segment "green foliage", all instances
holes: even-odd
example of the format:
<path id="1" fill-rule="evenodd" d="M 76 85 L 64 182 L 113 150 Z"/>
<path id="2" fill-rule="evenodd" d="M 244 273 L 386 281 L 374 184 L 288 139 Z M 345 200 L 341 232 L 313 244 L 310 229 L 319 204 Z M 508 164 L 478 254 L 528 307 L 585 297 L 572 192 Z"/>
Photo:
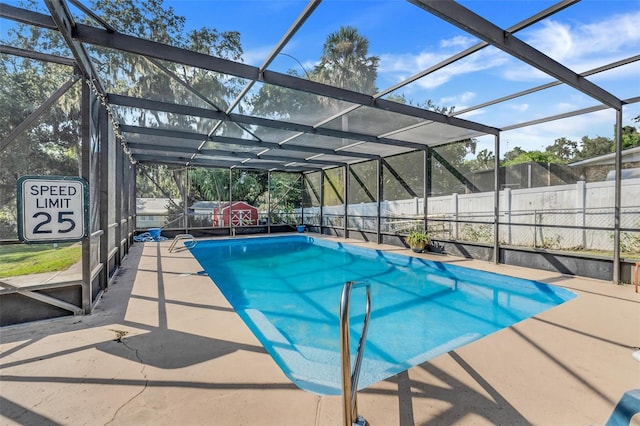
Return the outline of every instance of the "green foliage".
<path id="1" fill-rule="evenodd" d="M 324 44 L 319 64 L 314 69 L 315 80 L 343 88 L 371 94 L 377 91 L 375 84 L 379 59 L 375 56 L 368 56 L 369 42 L 367 38 L 360 34 L 355 27 L 343 26 L 337 31 L 329 34 Z"/>
<path id="2" fill-rule="evenodd" d="M 578 161 L 610 153 L 614 151 L 614 143 L 612 139 L 600 136 L 594 138 L 590 138 L 584 135 L 581 140 L 581 144 L 572 161 Z"/>
<path id="3" fill-rule="evenodd" d="M 471 171 L 491 170 L 495 168 L 495 156 L 492 151 L 486 149 L 482 149 L 477 155 L 476 159 L 472 160 L 465 161 L 464 165 Z"/>
<path id="4" fill-rule="evenodd" d="M 271 200 L 270 202 L 272 211 L 281 211 L 291 213 L 295 208 L 300 207 L 302 186 L 301 185 L 302 178 L 300 174 L 282 173 L 271 173 Z M 266 210 L 266 203 L 264 199 L 267 195 L 263 193 L 260 205 L 262 209 Z"/>
<path id="5" fill-rule="evenodd" d="M 80 116 L 77 84 L 64 95 L 23 133 L 17 136 L 10 145 L 0 152 L 0 238 L 15 238 L 16 208 L 16 184 L 19 177 L 26 175 L 79 175 L 79 128 L 77 124 Z M 0 66 L 0 79 L 2 86 L 0 97 L 0 140 L 4 138 L 31 114 L 34 110 L 71 77 L 71 68 L 20 59 L 14 56 L 3 56 Z"/>
<path id="6" fill-rule="evenodd" d="M 470 154 L 475 153 L 477 143 L 474 138 L 435 147 L 430 150 L 430 173 L 428 180 L 431 187 L 429 193 L 434 196 L 456 192 L 460 192 L 460 188 L 466 185 L 464 174 L 470 172 L 470 165 L 465 163 L 465 157 Z"/>
<path id="7" fill-rule="evenodd" d="M 228 201 L 229 195 L 229 171 L 222 169 L 197 168 L 189 171 L 190 183 L 190 192 L 189 197 L 194 200 Z"/>
<path id="8" fill-rule="evenodd" d="M 137 167 L 138 172 L 136 182 L 137 197 L 144 198 L 181 198 L 181 191 L 175 181 L 175 173 L 176 168 L 163 165 L 138 164 Z"/>
<path id="9" fill-rule="evenodd" d="M 328 206 L 335 205 L 339 205 L 344 203 L 343 195 L 344 193 L 344 177 L 343 168 L 333 168 L 325 171 L 324 188 L 323 194 L 324 198 L 323 203 Z"/>
<path id="10" fill-rule="evenodd" d="M 461 239 L 472 242 L 488 243 L 492 243 L 494 237 L 493 233 L 493 229 L 491 225 L 481 224 L 464 224 L 461 229 Z"/>
<path id="11" fill-rule="evenodd" d="M 345 26 L 327 36 L 318 65 L 309 73 L 305 72 L 305 77 L 315 81 L 340 87 L 372 94 L 377 91 L 375 84 L 379 59 L 374 56 L 368 56 L 369 42 L 367 38 L 360 34 L 355 27 Z M 326 110 L 337 112 L 340 107 L 338 102 L 311 94 L 270 85 L 263 85 L 257 94 L 251 99 L 253 114 L 265 117 L 290 119 L 299 122 L 318 122 L 318 117 L 327 115 Z M 288 74 L 302 77 L 296 70 L 290 70 Z M 263 135 L 263 139 L 268 140 L 268 135 Z"/>
<path id="12" fill-rule="evenodd" d="M 232 196 L 234 200 L 242 200 L 251 205 L 256 206 L 260 197 L 267 192 L 268 176 L 267 172 L 256 172 L 244 170 L 234 169 L 232 175 Z"/>
<path id="13" fill-rule="evenodd" d="M 572 160 L 575 156 L 578 148 L 576 147 L 578 146 L 577 142 L 568 139 L 564 137 L 556 139 L 552 145 L 546 147 L 545 152 L 550 154 L 554 156 L 562 162 L 568 162 Z"/>
<path id="14" fill-rule="evenodd" d="M 622 129 L 622 145 L 623 149 L 626 149 L 640 146 L 640 133 L 635 127 L 631 126 L 624 126 Z"/>
<path id="15" fill-rule="evenodd" d="M 428 233 L 423 230 L 418 229 L 409 233 L 405 238 L 405 240 L 410 247 L 422 248 L 430 242 L 430 237 Z"/>
<path id="16" fill-rule="evenodd" d="M 382 176 L 383 182 L 383 196 L 384 200 L 398 200 L 423 196 L 424 177 L 424 153 L 418 151 L 385 158 L 383 162 Z M 372 167 L 372 174 L 375 170 Z"/>
<path id="17" fill-rule="evenodd" d="M 322 104 L 317 96 L 311 95 L 303 92 L 277 86 L 269 85 L 263 85 L 260 89 L 257 94 L 252 97 L 251 103 L 253 107 L 252 113 L 260 117 L 288 119 L 292 121 L 298 121 L 303 122 L 314 121 L 308 117 L 317 117 L 322 108 Z M 270 131 L 266 130 L 261 136 L 264 140 L 270 140 L 269 135 Z M 275 141 L 276 131 L 273 131 Z M 290 73 L 295 75 L 295 71 Z"/>
<path id="18" fill-rule="evenodd" d="M 551 152 L 547 151 L 544 152 L 536 150 L 537 151 L 524 152 L 511 160 L 502 162 L 502 166 L 509 166 L 517 164 L 532 162 L 549 163 L 564 163 L 564 161 Z"/>
<path id="19" fill-rule="evenodd" d="M 620 232 L 620 251 L 626 255 L 630 257 L 640 257 L 640 234 L 636 233 L 624 232 Z"/>
<path id="20" fill-rule="evenodd" d="M 18 178 L 24 175 L 78 175 L 80 160 L 80 92 L 82 83 L 78 82 L 29 129 L 19 136 L 9 148 L 0 153 L 0 238 L 15 238 L 15 185 Z M 110 92 L 169 102 L 183 103 L 225 110 L 240 91 L 244 83 L 239 79 L 220 80 L 219 74 L 174 63 L 162 62 L 110 49 L 86 45 L 104 85 Z M 95 0 L 89 7 L 118 30 L 128 34 L 232 60 L 240 60 L 242 56 L 239 33 L 234 31 L 222 32 L 207 27 L 186 31 L 185 18 L 176 14 L 173 8 L 165 6 L 163 0 Z M 0 94 L 0 139 L 5 137 L 67 81 L 72 77 L 74 71 L 72 67 L 37 61 L 12 55 L 3 55 L 0 64 L 0 79 L 3 89 Z M 9 30 L 1 44 L 68 57 L 73 56 L 59 32 L 19 24 Z M 139 166 L 144 173 L 138 173 L 138 196 L 147 197 L 179 198 L 185 181 L 174 168 L 163 166 L 145 167 Z M 204 133 L 211 131 L 212 120 L 177 114 L 162 114 L 148 110 L 128 110 L 129 118 L 132 124 L 147 125 L 154 127 L 171 127 Z M 202 96 L 192 94 L 159 67 L 165 68 L 196 89 Z M 33 11 L 48 12 L 41 2 L 26 0 L 22 6 Z M 220 133 L 226 136 L 238 136 L 243 131 L 236 126 L 222 126 Z M 96 25 L 84 14 L 81 22 Z M 141 142 L 155 142 L 141 137 Z"/>
<path id="21" fill-rule="evenodd" d="M 81 260 L 81 246 L 78 244 L 61 244 L 57 249 L 53 248 L 52 244 L 46 244 L 42 245 L 14 245 L 0 246 L 0 278 L 40 273 L 62 271 Z"/>
<path id="22" fill-rule="evenodd" d="M 504 162 L 512 161 L 514 160 L 519 156 L 526 153 L 527 152 L 520 147 L 516 146 L 512 150 L 505 153 L 504 158 L 502 165 L 504 165 Z"/>
<path id="23" fill-rule="evenodd" d="M 561 249 L 562 247 L 561 241 L 562 239 L 561 235 L 557 235 L 553 237 L 545 236 L 542 237 L 542 242 L 536 242 L 538 243 L 534 246 L 538 248 L 549 249 Z"/>
<path id="24" fill-rule="evenodd" d="M 564 164 L 587 159 L 615 152 L 615 143 L 613 139 L 605 137 L 599 136 L 592 138 L 583 135 L 580 142 L 573 141 L 565 137 L 560 138 L 555 140 L 553 144 L 546 147 L 544 152 L 538 151 L 534 151 L 528 152 L 519 147 L 514 148 L 505 154 L 501 166 L 507 166 L 517 164 L 530 162 L 559 163 Z M 635 147 L 640 146 L 640 133 L 636 127 L 632 126 L 623 126 L 621 134 L 622 146 L 623 150 Z"/>

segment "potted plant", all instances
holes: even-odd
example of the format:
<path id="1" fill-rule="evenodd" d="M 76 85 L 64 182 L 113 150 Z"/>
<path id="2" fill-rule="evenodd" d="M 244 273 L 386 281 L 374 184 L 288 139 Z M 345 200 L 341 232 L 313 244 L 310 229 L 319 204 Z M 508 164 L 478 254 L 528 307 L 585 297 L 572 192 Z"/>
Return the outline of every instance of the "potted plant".
<path id="1" fill-rule="evenodd" d="M 422 252 L 430 241 L 430 238 L 427 232 L 423 230 L 413 230 L 405 239 L 406 242 L 414 252 L 418 253 Z"/>

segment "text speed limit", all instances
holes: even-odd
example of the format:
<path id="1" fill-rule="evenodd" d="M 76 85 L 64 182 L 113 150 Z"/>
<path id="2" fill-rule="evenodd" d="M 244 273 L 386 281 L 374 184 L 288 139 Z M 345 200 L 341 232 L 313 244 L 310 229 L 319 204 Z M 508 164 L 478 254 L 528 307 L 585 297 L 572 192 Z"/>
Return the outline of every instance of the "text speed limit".
<path id="1" fill-rule="evenodd" d="M 18 179 L 18 232 L 20 240 L 27 243 L 77 241 L 84 239 L 87 235 L 88 221 L 88 187 L 86 181 L 79 177 L 37 176 L 26 176 Z"/>

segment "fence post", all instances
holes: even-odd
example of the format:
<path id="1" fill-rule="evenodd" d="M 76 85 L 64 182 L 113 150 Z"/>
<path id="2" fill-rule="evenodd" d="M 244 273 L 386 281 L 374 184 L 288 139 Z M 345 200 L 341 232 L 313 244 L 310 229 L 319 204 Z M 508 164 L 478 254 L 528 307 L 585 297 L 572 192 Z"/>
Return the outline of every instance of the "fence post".
<path id="1" fill-rule="evenodd" d="M 505 187 L 503 192 L 505 197 L 505 206 L 506 218 L 505 222 L 508 223 L 507 234 L 507 238 L 508 244 L 512 244 L 512 226 L 511 222 L 512 216 L 511 209 L 512 211 L 512 191 L 510 187 Z"/>
<path id="2" fill-rule="evenodd" d="M 452 205 L 452 209 L 454 213 L 454 217 L 455 223 L 454 221 L 455 231 L 455 239 L 458 240 L 459 238 L 459 223 L 457 222 L 459 217 L 458 214 L 459 209 L 458 200 L 458 193 L 454 193 L 451 195 Z"/>
<path id="3" fill-rule="evenodd" d="M 576 222 L 575 225 L 581 227 L 579 230 L 577 230 L 579 236 L 577 240 L 584 250 L 587 246 L 586 235 L 586 231 L 585 227 L 586 223 L 586 181 L 577 181 L 576 184 L 575 196 L 576 198 L 576 211 L 575 218 Z"/>
<path id="4" fill-rule="evenodd" d="M 537 246 L 537 240 L 538 226 L 537 228 L 538 220 L 538 214 L 537 210 L 535 210 L 533 211 L 534 215 L 534 242 L 533 247 L 536 248 Z"/>

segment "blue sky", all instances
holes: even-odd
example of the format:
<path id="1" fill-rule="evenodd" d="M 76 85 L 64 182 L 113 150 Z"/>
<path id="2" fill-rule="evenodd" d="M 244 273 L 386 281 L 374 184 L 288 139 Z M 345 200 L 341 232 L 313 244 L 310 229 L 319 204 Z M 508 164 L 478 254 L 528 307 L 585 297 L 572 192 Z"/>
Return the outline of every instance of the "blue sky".
<path id="1" fill-rule="evenodd" d="M 324 0 L 282 52 L 295 57 L 306 69 L 312 69 L 319 59 L 326 36 L 344 25 L 354 25 L 370 42 L 370 54 L 380 58 L 377 86 L 382 90 L 477 43 L 477 39 L 411 4 L 400 0 Z M 578 73 L 640 53 L 640 3 L 636 0 L 584 0 L 518 33 L 519 38 Z M 430 98 L 436 105 L 453 106 L 458 110 L 549 82 L 550 78 L 532 67 L 510 57 L 495 48 L 486 48 L 471 56 L 399 90 L 412 103 L 422 103 Z M 187 18 L 187 24 L 193 27 L 212 26 L 220 30 L 237 30 L 241 32 L 245 63 L 259 66 L 306 5 L 306 1 L 164 0 Z M 596 105 L 596 101 L 571 88 L 561 86 L 546 91 L 468 113 L 460 117 L 499 127 Z M 503 152 L 518 145 L 528 150 L 542 149 L 562 136 L 579 141 L 582 136 L 613 136 L 615 113 L 609 110 L 502 133 Z M 537 0 L 465 0 L 461 4 L 504 29 L 553 5 L 557 1 Z M 640 96 L 640 64 L 636 63 L 590 77 L 592 81 L 622 99 Z M 300 71 L 300 66 L 291 57 L 280 55 L 269 68 L 284 72 L 291 68 Z M 623 124 L 632 124 L 631 119 L 640 114 L 640 103 L 623 108 Z M 493 145 L 493 138 L 480 139 L 490 149 Z"/>
<path id="2" fill-rule="evenodd" d="M 370 42 L 369 54 L 380 57 L 377 86 L 382 90 L 479 42 L 474 37 L 407 2 L 399 0 L 324 0 L 284 49 L 283 53 L 293 56 L 307 69 L 312 69 L 319 59 L 326 36 L 345 25 L 355 26 Z M 640 2 L 636 0 L 584 0 L 516 34 L 521 39 L 578 73 L 618 60 L 640 54 Z M 455 106 L 456 111 L 549 82 L 550 78 L 534 68 L 508 56 L 495 48 L 489 47 L 396 91 L 414 104 L 430 101 L 441 106 Z M 185 16 L 187 29 L 213 27 L 220 31 L 235 30 L 240 31 L 245 63 L 259 66 L 307 5 L 307 0 L 164 0 L 165 5 L 173 7 L 177 14 Z M 552 89 L 467 113 L 459 117 L 499 127 L 597 105 L 596 101 L 571 88 L 560 86 Z M 579 141 L 582 136 L 613 136 L 615 112 L 608 110 L 502 133 L 503 152 L 516 146 L 529 150 L 542 149 L 561 136 Z M 555 4 L 556 0 L 462 0 L 461 4 L 504 29 Z M 640 96 L 640 62 L 590 77 L 592 81 L 622 99 Z M 268 69 L 283 72 L 293 68 L 301 73 L 301 66 L 289 56 L 279 55 Z M 640 125 L 630 120 L 640 114 L 640 103 L 623 108 L 624 124 Z M 492 148 L 493 138 L 481 139 L 481 146 Z"/>

